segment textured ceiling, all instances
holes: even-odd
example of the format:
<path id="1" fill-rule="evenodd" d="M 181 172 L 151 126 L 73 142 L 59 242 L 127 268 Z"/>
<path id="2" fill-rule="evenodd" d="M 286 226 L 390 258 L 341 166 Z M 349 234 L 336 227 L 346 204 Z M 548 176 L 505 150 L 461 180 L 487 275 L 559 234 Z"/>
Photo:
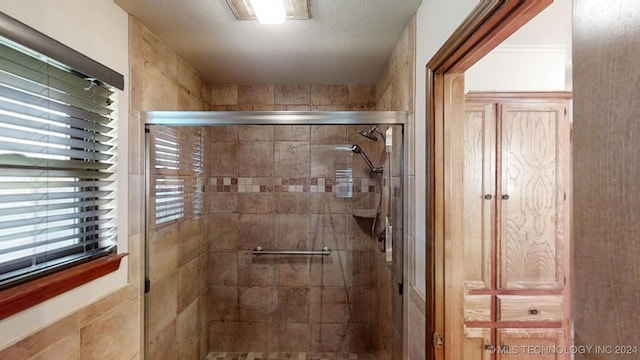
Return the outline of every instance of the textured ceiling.
<path id="1" fill-rule="evenodd" d="M 289 20 L 281 25 L 261 25 L 255 21 L 237 21 L 224 0 L 113 0 L 124 10 L 137 18 L 188 62 L 211 84 L 232 83 L 263 84 L 311 83 L 324 84 L 374 84 L 391 54 L 402 32 L 422 0 L 310 0 L 312 19 L 307 21 Z"/>

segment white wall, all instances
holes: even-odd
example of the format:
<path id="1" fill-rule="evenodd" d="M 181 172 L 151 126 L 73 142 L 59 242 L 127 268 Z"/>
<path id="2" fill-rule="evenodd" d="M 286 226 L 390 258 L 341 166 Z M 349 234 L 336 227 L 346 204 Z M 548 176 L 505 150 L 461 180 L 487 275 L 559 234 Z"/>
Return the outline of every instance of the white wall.
<path id="1" fill-rule="evenodd" d="M 426 246 L 425 237 L 425 191 L 426 181 L 425 177 L 426 165 L 426 130 L 425 126 L 426 120 L 426 65 L 434 55 L 479 2 L 478 0 L 423 0 L 417 12 L 416 19 L 417 23 L 416 36 L 416 73 L 415 116 L 415 175 L 416 213 L 415 279 L 411 279 L 417 291 L 424 295 L 426 291 L 425 270 L 425 250 Z"/>
<path id="2" fill-rule="evenodd" d="M 125 76 L 125 89 L 128 89 L 128 16 L 110 0 L 1 0 L 0 10 L 20 21 L 80 52 Z M 121 265 L 120 270 L 8 318 L 0 321 L 0 349 L 72 312 L 127 284 L 127 263 L 125 258 Z M 119 120 L 118 193 L 118 227 L 119 251 L 125 252 L 127 248 L 127 172 L 128 92 L 119 92 L 118 99 Z"/>
<path id="3" fill-rule="evenodd" d="M 503 43 L 474 65 L 465 74 L 465 91 L 552 91 L 571 90 L 572 86 L 571 75 L 572 64 L 571 59 L 571 0 L 556 0 Z"/>

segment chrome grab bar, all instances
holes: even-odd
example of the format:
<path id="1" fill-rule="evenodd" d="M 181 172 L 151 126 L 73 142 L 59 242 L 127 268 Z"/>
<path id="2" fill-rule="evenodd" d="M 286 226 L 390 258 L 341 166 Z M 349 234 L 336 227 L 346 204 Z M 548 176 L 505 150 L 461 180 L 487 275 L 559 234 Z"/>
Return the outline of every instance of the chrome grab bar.
<path id="1" fill-rule="evenodd" d="M 331 250 L 328 246 L 324 246 L 321 250 L 264 250 L 261 246 L 257 246 L 253 251 L 253 255 L 322 255 L 324 256 L 331 255 Z"/>

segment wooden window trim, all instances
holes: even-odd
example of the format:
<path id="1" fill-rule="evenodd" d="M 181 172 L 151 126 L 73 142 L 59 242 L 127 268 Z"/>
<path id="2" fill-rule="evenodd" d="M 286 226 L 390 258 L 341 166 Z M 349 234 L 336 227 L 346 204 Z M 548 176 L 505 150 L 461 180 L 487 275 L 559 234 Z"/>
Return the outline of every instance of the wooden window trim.
<path id="1" fill-rule="evenodd" d="M 448 219 L 445 224 L 445 189 L 451 187 L 450 179 L 444 173 L 445 167 L 450 164 L 445 160 L 444 133 L 459 130 L 451 127 L 444 118 L 452 117 L 451 111 L 464 106 L 464 89 L 459 87 L 453 92 L 453 85 L 463 83 L 465 71 L 553 2 L 553 0 L 481 0 L 478 4 L 426 65 L 426 190 L 427 213 L 425 217 L 426 229 L 426 260 L 428 265 L 425 276 L 427 280 L 426 305 L 426 359 L 462 358 L 460 347 L 450 343 L 452 336 L 445 336 L 445 347 L 435 346 L 436 334 L 445 334 L 444 292 L 447 285 L 444 273 L 444 255 L 453 246 L 444 240 L 450 228 L 458 225 L 454 219 Z M 450 328 L 461 324 L 447 323 Z"/>
<path id="2" fill-rule="evenodd" d="M 8 317 L 89 282 L 119 269 L 121 261 L 127 254 L 123 253 L 111 255 L 61 271 L 0 291 L 0 320 Z"/>

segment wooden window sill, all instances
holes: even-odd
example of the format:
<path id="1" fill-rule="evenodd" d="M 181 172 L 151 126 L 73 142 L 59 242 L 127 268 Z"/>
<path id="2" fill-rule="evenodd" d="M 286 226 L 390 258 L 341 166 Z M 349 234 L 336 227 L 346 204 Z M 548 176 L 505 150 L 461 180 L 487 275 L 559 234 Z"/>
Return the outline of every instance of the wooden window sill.
<path id="1" fill-rule="evenodd" d="M 54 297 L 119 269 L 121 260 L 128 254 L 124 253 L 111 255 L 86 263 L 75 266 L 71 268 L 0 291 L 0 320 L 10 316 Z"/>

